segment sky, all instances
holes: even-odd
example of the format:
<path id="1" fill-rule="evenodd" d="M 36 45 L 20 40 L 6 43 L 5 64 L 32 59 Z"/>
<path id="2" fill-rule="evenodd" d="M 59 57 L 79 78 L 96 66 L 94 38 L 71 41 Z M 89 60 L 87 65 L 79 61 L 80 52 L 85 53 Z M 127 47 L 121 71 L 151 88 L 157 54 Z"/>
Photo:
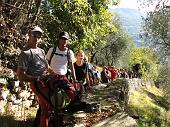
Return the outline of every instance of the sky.
<path id="1" fill-rule="evenodd" d="M 149 7 L 150 8 L 143 8 L 139 5 L 141 4 L 136 1 L 138 0 L 120 0 L 120 2 L 118 6 L 108 6 L 111 8 L 127 8 L 136 9 L 140 11 L 145 12 L 150 11 L 154 9 L 154 5 Z"/>
<path id="2" fill-rule="evenodd" d="M 118 7 L 123 8 L 127 8 L 138 9 L 139 5 L 139 3 L 137 3 L 137 0 L 121 0 L 121 1 Z"/>

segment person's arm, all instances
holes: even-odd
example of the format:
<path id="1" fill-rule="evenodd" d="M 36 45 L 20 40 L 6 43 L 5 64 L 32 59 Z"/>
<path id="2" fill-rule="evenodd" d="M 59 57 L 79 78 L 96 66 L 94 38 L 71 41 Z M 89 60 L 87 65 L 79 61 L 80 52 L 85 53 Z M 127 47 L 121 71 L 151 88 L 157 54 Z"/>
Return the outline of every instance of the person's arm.
<path id="1" fill-rule="evenodd" d="M 55 75 L 56 74 L 53 70 L 49 64 L 48 65 L 48 71 L 51 75 Z"/>
<path id="2" fill-rule="evenodd" d="M 26 73 L 24 69 L 18 68 L 17 71 L 17 76 L 20 81 L 30 82 L 35 81 L 40 77 L 36 76 L 38 77 L 34 76 L 33 76 L 26 74 Z"/>
<path id="3" fill-rule="evenodd" d="M 69 69 L 71 70 L 71 74 L 74 81 L 76 81 L 76 76 L 74 66 L 75 57 L 73 51 L 69 49 L 68 53 L 70 56 L 68 60 Z"/>
<path id="4" fill-rule="evenodd" d="M 90 86 L 90 83 L 88 70 L 88 63 L 86 63 L 86 69 L 85 67 L 86 73 L 85 73 L 87 85 Z"/>
<path id="5" fill-rule="evenodd" d="M 55 48 L 50 48 L 45 56 L 45 57 L 48 62 L 49 63 L 50 63 L 53 55 L 52 52 L 53 54 L 53 49 Z"/>
<path id="6" fill-rule="evenodd" d="M 36 81 L 38 78 L 38 76 L 32 76 L 27 74 L 26 71 L 28 67 L 29 54 L 27 54 L 23 51 L 22 51 L 19 57 L 18 65 L 17 72 L 17 78 L 21 81 L 29 82 L 34 81 Z"/>
<path id="7" fill-rule="evenodd" d="M 76 78 L 74 66 L 72 62 L 69 62 L 69 69 L 71 70 L 71 74 L 74 81 L 76 81 Z"/>

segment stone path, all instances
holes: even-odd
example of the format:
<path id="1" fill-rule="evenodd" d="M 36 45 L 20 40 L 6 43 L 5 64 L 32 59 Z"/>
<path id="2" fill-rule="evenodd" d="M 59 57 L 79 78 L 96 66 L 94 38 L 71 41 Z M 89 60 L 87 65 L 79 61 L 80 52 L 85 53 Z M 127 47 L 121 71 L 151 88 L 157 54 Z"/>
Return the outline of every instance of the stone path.
<path id="1" fill-rule="evenodd" d="M 87 118 L 91 116 L 89 116 L 85 113 L 79 113 L 77 117 L 82 116 L 80 117 L 84 116 L 84 119 L 89 119 L 87 120 L 83 120 L 76 124 L 75 123 L 74 127 L 137 127 L 137 123 L 136 120 L 129 116 L 128 115 L 124 110 L 125 107 L 121 107 L 124 106 L 126 105 L 123 105 L 119 104 L 125 100 L 121 100 L 122 88 L 124 91 L 124 83 L 122 86 L 118 83 L 115 84 L 100 84 L 96 86 L 93 87 L 94 91 L 94 92 L 87 96 L 86 101 L 92 102 L 96 103 L 100 105 L 99 110 L 100 113 L 95 115 L 95 113 L 94 112 L 94 116 L 90 118 Z M 91 122 L 94 124 L 89 124 L 85 122 L 90 121 L 89 123 Z M 92 119 L 96 119 L 96 121 L 95 121 Z M 125 93 L 122 94 L 125 96 L 127 96 L 123 94 Z M 110 85 L 109 86 L 109 87 L 106 86 Z M 99 118 L 96 117 L 101 117 Z M 92 113 L 91 115 L 93 115 Z M 103 113 L 105 114 L 102 114 Z"/>
<path id="2" fill-rule="evenodd" d="M 117 114 L 111 117 L 107 118 L 107 119 L 100 122 L 92 126 L 93 127 L 137 127 L 137 124 L 135 120 L 127 115 L 126 113 L 122 112 L 121 113 L 117 113 Z"/>

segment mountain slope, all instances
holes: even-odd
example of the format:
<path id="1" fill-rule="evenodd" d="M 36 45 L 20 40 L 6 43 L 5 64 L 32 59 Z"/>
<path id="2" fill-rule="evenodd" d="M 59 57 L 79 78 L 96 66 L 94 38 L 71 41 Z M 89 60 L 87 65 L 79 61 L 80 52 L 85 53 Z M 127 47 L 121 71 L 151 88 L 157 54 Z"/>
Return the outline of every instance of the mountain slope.
<path id="1" fill-rule="evenodd" d="M 116 13 L 120 18 L 121 24 L 122 22 L 123 27 L 128 34 L 133 37 L 134 40 L 137 46 L 141 46 L 142 45 L 142 41 L 139 36 L 141 34 L 142 30 L 142 22 L 143 22 L 142 18 L 145 17 L 144 14 L 139 11 L 135 9 L 123 8 L 115 8 L 117 9 L 112 9 L 109 11 Z"/>

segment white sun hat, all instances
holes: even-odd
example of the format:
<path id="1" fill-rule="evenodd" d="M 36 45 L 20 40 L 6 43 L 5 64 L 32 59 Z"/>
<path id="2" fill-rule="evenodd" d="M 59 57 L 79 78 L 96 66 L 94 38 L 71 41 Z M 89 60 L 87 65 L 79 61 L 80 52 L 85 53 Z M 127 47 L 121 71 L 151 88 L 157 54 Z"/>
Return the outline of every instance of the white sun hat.
<path id="1" fill-rule="evenodd" d="M 33 27 L 32 31 L 34 32 L 38 32 L 43 33 L 43 31 L 40 27 L 36 26 L 34 27 Z"/>

